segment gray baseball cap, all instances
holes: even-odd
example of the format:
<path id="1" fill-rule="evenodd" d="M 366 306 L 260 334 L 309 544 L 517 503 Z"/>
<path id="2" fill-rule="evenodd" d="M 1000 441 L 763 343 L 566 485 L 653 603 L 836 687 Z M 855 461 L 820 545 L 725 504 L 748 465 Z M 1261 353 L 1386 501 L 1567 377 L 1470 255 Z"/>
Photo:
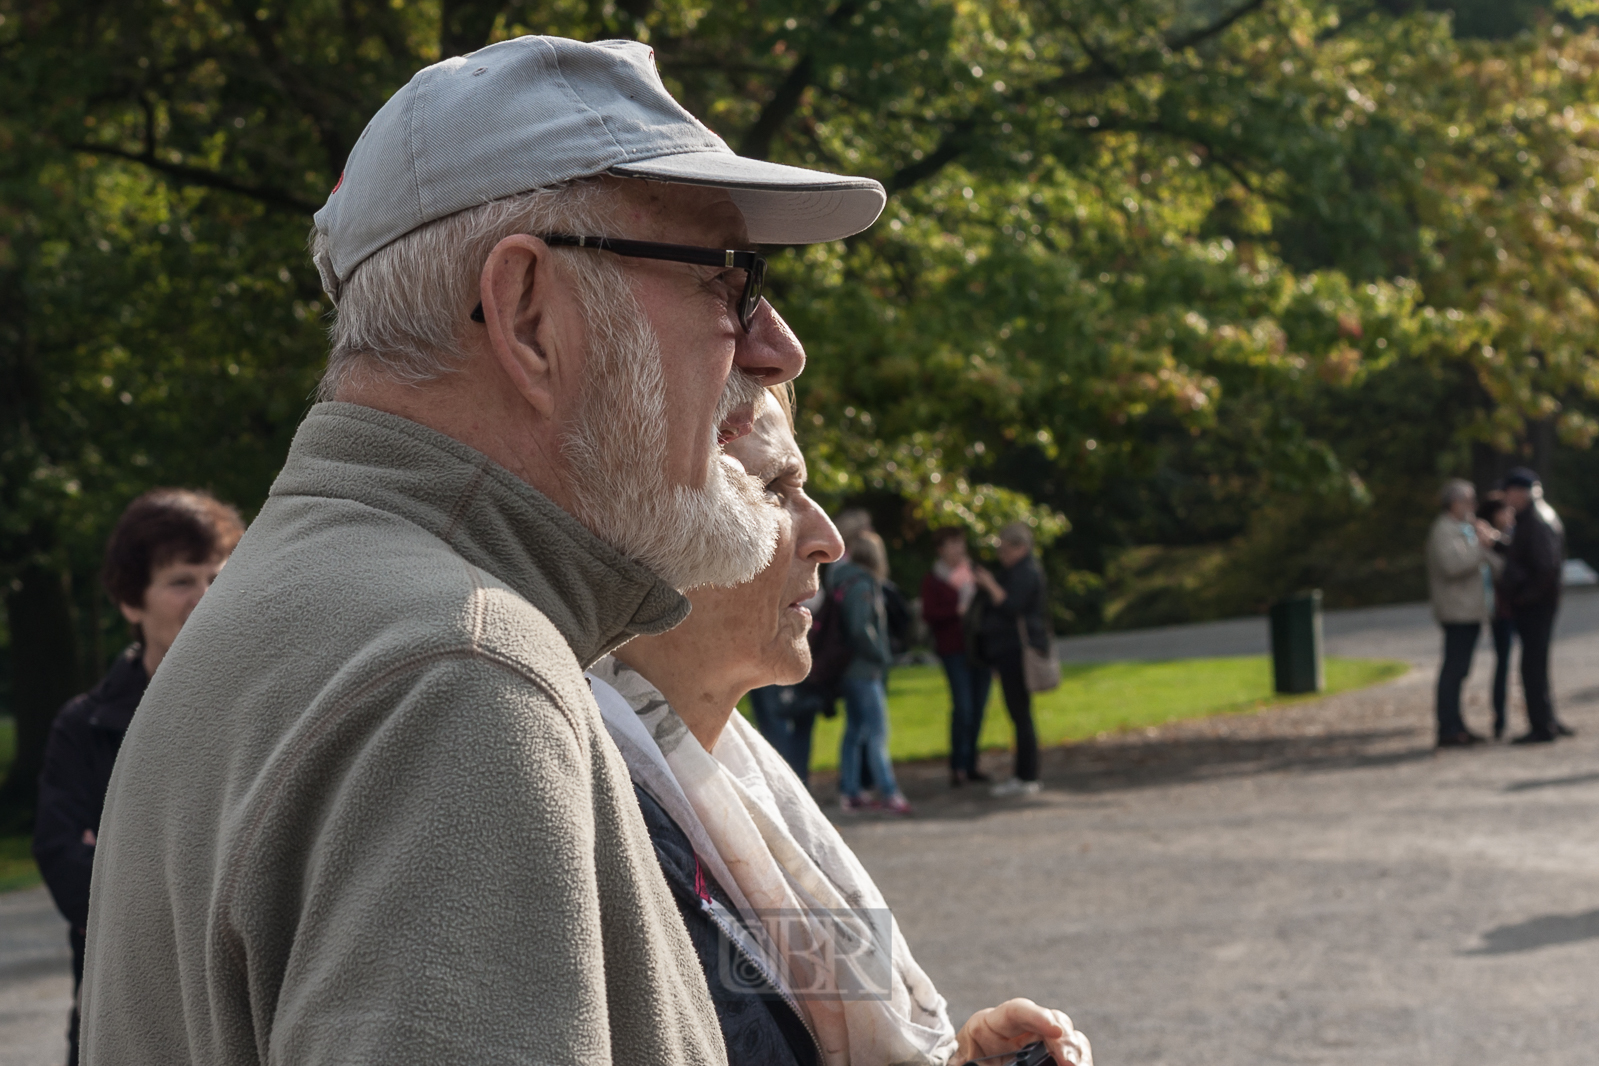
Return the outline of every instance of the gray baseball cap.
<path id="1" fill-rule="evenodd" d="M 423 68 L 379 110 L 360 136 L 327 203 L 313 216 L 326 248 L 316 259 L 324 288 L 336 301 L 341 283 L 366 257 L 421 225 L 468 208 L 516 194 L 602 174 L 726 189 L 744 216 L 753 243 L 804 244 L 844 238 L 871 226 L 887 198 L 879 182 L 744 158 L 675 101 L 663 87 L 648 44 L 620 40 L 586 43 L 557 37 L 525 36 Z"/>

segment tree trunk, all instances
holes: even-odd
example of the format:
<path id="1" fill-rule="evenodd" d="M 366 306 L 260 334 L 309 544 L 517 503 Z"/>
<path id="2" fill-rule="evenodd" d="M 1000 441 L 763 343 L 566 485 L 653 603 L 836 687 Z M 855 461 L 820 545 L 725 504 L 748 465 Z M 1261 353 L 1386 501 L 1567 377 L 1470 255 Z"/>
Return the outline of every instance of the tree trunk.
<path id="1" fill-rule="evenodd" d="M 78 648 L 66 575 L 33 562 L 22 567 L 6 598 L 11 640 L 11 708 L 16 724 L 16 756 L 0 794 L 13 818 L 30 816 L 37 798 L 37 780 L 51 723 L 60 706 L 80 691 L 78 672 Z"/>

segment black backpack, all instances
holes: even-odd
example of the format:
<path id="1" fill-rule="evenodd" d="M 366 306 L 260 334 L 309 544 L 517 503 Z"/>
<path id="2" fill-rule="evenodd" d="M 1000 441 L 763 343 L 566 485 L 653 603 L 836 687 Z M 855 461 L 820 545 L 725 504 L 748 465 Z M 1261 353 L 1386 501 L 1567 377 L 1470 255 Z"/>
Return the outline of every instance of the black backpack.
<path id="1" fill-rule="evenodd" d="M 812 658 L 811 670 L 802 684 L 813 697 L 822 701 L 822 713 L 829 718 L 836 714 L 835 702 L 839 697 L 842 677 L 853 657 L 844 626 L 842 600 L 849 582 L 829 591 L 816 611 L 808 637 Z"/>
<path id="2" fill-rule="evenodd" d="M 912 631 L 912 623 L 911 612 L 902 592 L 892 581 L 883 581 L 882 588 L 887 630 L 891 653 L 896 656 L 904 654 L 909 648 Z"/>

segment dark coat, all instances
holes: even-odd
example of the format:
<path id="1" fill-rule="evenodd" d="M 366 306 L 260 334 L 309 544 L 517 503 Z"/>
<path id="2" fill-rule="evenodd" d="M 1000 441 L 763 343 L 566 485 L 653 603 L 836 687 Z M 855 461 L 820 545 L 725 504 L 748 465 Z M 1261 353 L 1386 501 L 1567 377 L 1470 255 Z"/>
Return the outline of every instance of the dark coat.
<path id="1" fill-rule="evenodd" d="M 85 829 L 98 834 L 108 785 L 123 737 L 149 682 L 142 664 L 143 648 L 135 643 L 121 654 L 98 686 L 66 703 L 54 718 L 45 753 L 32 851 L 55 903 L 74 930 L 81 934 L 87 923 L 90 877 L 96 848 L 83 842 Z"/>
<path id="2" fill-rule="evenodd" d="M 634 790 L 655 852 L 704 971 L 726 1047 L 728 1066 L 817 1066 L 817 1047 L 800 1016 L 732 943 L 717 921 L 741 921 L 722 888 L 699 863 L 687 836 L 653 797 L 635 785 Z"/>
<path id="3" fill-rule="evenodd" d="M 1046 594 L 1043 571 L 1036 557 L 1031 553 L 1012 566 L 994 570 L 995 578 L 1006 594 L 1004 601 L 996 604 L 980 586 L 977 597 L 982 614 L 978 650 L 983 660 L 991 662 L 1002 656 L 1020 651 L 1021 643 L 1017 620 L 1025 621 L 1029 644 L 1041 652 L 1048 653 L 1050 636 L 1045 618 Z"/>
<path id="4" fill-rule="evenodd" d="M 1555 610 L 1560 600 L 1564 545 L 1563 526 L 1552 508 L 1539 499 L 1516 514 L 1516 523 L 1510 544 L 1505 548 L 1506 562 L 1500 585 L 1512 613 Z"/>

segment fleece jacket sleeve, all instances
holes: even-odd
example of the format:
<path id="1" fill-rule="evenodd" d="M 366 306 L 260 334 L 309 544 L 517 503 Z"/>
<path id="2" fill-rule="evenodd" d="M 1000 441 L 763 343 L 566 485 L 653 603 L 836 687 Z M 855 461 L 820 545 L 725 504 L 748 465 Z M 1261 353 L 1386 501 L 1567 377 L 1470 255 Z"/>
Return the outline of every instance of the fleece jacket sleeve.
<path id="1" fill-rule="evenodd" d="M 250 976 L 258 1037 L 269 1031 L 270 1062 L 288 1064 L 586 1063 L 611 1061 L 593 809 L 593 751 L 575 716 L 536 681 L 486 659 L 465 657 L 440 661 L 391 678 L 331 719 L 292 763 L 284 759 L 281 801 L 262 803 L 238 829 L 237 863 L 219 905 L 222 951 L 241 952 Z M 283 974 L 275 996 L 260 994 L 274 972 Z"/>
<path id="2" fill-rule="evenodd" d="M 1438 522 L 1433 526 L 1428 543 L 1428 552 L 1433 564 L 1442 575 L 1451 578 L 1459 578 L 1478 570 L 1485 561 L 1485 553 L 1476 545 L 1468 541 L 1457 524 Z"/>

